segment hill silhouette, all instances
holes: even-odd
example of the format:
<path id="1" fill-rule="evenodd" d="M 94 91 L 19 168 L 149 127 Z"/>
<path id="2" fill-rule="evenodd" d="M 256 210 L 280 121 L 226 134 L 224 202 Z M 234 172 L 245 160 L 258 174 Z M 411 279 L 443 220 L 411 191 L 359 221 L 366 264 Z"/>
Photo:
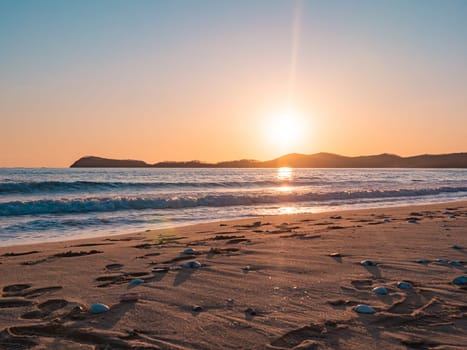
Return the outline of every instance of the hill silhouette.
<path id="1" fill-rule="evenodd" d="M 360 156 L 351 157 L 323 152 L 309 155 L 293 153 L 268 161 L 261 161 L 248 159 L 231 161 L 224 161 L 216 163 L 208 163 L 195 160 L 182 162 L 170 161 L 159 162 L 154 164 L 149 164 L 143 161 L 137 160 L 124 160 L 110 159 L 92 156 L 83 157 L 73 163 L 70 168 L 113 168 L 117 167 L 126 168 L 217 168 L 273 168 L 282 167 L 305 168 L 467 168 L 467 153 L 457 153 L 433 155 L 421 155 L 406 157 L 385 153 L 380 155 Z"/>

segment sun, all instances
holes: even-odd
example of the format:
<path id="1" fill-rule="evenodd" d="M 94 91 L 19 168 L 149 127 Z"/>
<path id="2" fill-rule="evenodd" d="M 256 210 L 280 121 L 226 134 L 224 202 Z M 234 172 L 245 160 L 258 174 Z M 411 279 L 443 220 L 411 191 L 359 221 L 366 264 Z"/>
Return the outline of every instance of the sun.
<path id="1" fill-rule="evenodd" d="M 267 118 L 266 125 L 266 135 L 270 143 L 281 152 L 290 152 L 295 151 L 302 145 L 305 131 L 305 122 L 303 114 L 297 110 L 292 108 L 287 108 L 274 114 Z"/>

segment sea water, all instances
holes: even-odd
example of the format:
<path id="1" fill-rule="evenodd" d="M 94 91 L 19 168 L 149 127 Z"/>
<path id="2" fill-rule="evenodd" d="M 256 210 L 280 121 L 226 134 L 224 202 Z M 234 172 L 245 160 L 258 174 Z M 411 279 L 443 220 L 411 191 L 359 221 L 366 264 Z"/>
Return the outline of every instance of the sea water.
<path id="1" fill-rule="evenodd" d="M 461 169 L 267 169 L 22 169 L 0 168 L 0 246 L 41 241 L 60 240 L 132 232 L 219 220 L 289 213 L 317 212 L 331 210 L 379 207 L 467 200 L 467 169 Z"/>

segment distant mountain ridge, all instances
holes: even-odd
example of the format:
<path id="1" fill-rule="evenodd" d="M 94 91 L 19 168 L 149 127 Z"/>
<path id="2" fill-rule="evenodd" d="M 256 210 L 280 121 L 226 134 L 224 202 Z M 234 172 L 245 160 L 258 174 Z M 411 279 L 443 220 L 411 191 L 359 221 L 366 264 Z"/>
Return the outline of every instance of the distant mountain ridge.
<path id="1" fill-rule="evenodd" d="M 248 159 L 231 161 L 226 161 L 215 163 L 208 163 L 197 161 L 189 161 L 183 162 L 167 161 L 151 164 L 138 160 L 122 160 L 110 159 L 92 156 L 83 157 L 73 163 L 70 167 L 73 168 L 273 168 L 282 167 L 305 168 L 467 168 L 467 153 L 456 153 L 433 155 L 421 155 L 406 157 L 385 153 L 380 155 L 360 156 L 351 157 L 322 152 L 308 155 L 293 153 L 268 161 L 261 161 Z"/>

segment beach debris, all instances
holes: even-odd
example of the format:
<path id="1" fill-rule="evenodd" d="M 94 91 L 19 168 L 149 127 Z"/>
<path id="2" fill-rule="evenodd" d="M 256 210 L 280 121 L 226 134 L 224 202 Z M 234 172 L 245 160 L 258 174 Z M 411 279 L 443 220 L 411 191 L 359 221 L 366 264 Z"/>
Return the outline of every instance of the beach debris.
<path id="1" fill-rule="evenodd" d="M 203 307 L 198 305 L 193 305 L 192 307 L 192 311 L 195 312 L 199 312 L 203 311 Z"/>
<path id="2" fill-rule="evenodd" d="M 370 260 L 364 260 L 359 263 L 363 266 L 377 266 L 377 262 Z"/>
<path id="3" fill-rule="evenodd" d="M 449 265 L 457 267 L 463 267 L 463 264 L 460 262 L 455 260 L 451 260 L 450 262 L 449 260 Z"/>
<path id="4" fill-rule="evenodd" d="M 430 261 L 426 259 L 420 259 L 416 260 L 416 263 L 421 264 L 426 264 L 430 263 Z"/>
<path id="5" fill-rule="evenodd" d="M 251 266 L 249 265 L 247 265 L 241 268 L 241 269 L 246 272 L 250 271 L 251 270 Z"/>
<path id="6" fill-rule="evenodd" d="M 196 253 L 195 249 L 191 248 L 186 248 L 183 252 L 182 254 L 189 255 L 195 254 Z"/>
<path id="7" fill-rule="evenodd" d="M 78 305 L 73 308 L 70 311 L 68 315 L 72 320 L 81 320 L 86 318 L 85 314 L 85 310 L 86 311 L 84 307 L 80 305 Z"/>
<path id="8" fill-rule="evenodd" d="M 135 287 L 145 282 L 144 281 L 143 279 L 132 279 L 129 284 L 130 287 Z"/>
<path id="9" fill-rule="evenodd" d="M 375 309 L 368 305 L 364 304 L 358 304 L 360 305 L 356 305 L 353 309 L 355 312 L 360 313 L 367 314 L 371 314 L 375 313 Z"/>
<path id="10" fill-rule="evenodd" d="M 139 294 L 137 293 L 125 293 L 120 296 L 120 302 L 136 302 L 139 298 Z"/>
<path id="11" fill-rule="evenodd" d="M 404 281 L 402 281 L 397 283 L 397 287 L 400 289 L 407 290 L 412 288 L 412 284 L 410 282 Z"/>
<path id="12" fill-rule="evenodd" d="M 203 265 L 201 263 L 195 260 L 191 261 L 189 261 L 185 262 L 182 266 L 185 268 L 199 268 Z"/>
<path id="13" fill-rule="evenodd" d="M 110 307 L 106 305 L 101 303 L 94 303 L 96 304 L 92 304 L 89 310 L 91 314 L 100 314 L 109 311 Z"/>
<path id="14" fill-rule="evenodd" d="M 378 287 L 376 287 L 371 290 L 376 294 L 381 295 L 387 295 L 388 293 L 388 289 L 386 287 L 380 286 Z"/>
<path id="15" fill-rule="evenodd" d="M 454 244 L 456 245 L 452 245 L 451 248 L 453 249 L 460 250 L 463 248 L 461 246 Z"/>
<path id="16" fill-rule="evenodd" d="M 342 257 L 341 253 L 337 252 L 334 252 L 329 255 L 331 257 Z"/>
<path id="17" fill-rule="evenodd" d="M 166 273 L 170 270 L 169 269 L 168 267 L 154 267 L 152 270 L 152 272 L 161 273 Z"/>
<path id="18" fill-rule="evenodd" d="M 257 311 L 253 308 L 249 307 L 245 310 L 245 314 L 249 315 L 250 316 L 254 316 L 258 315 Z"/>
<path id="19" fill-rule="evenodd" d="M 462 286 L 467 285 L 467 276 L 463 275 L 461 276 L 459 276 L 454 279 L 452 283 L 456 285 L 460 285 Z"/>

